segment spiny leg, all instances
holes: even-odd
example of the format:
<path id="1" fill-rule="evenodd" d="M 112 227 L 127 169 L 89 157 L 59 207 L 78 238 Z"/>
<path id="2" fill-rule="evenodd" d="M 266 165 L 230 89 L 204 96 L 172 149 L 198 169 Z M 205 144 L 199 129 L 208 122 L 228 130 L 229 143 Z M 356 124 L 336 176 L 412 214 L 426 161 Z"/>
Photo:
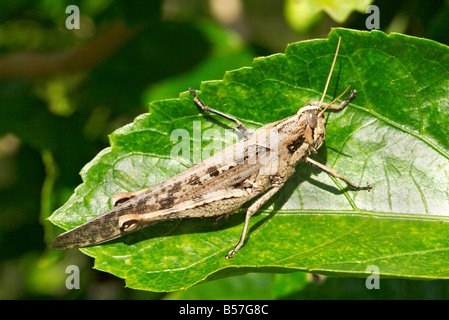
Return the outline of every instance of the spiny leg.
<path id="1" fill-rule="evenodd" d="M 182 218 L 188 218 L 215 217 L 218 215 L 227 214 L 236 211 L 246 202 L 250 199 L 252 195 L 246 191 L 238 188 L 228 188 L 214 191 L 213 191 L 198 198 L 183 201 L 172 206 L 158 210 L 140 212 L 136 211 L 124 214 L 119 217 L 118 226 L 122 231 L 128 231 L 133 230 L 139 225 Z"/>
<path id="2" fill-rule="evenodd" d="M 190 93 L 192 93 L 194 97 L 194 100 L 199 107 L 203 110 L 207 112 L 213 113 L 222 117 L 229 120 L 233 121 L 236 125 L 238 130 L 245 136 L 249 135 L 247 128 L 243 125 L 244 124 L 234 117 L 221 112 L 211 108 L 207 106 L 199 99 L 195 90 L 191 88 L 189 88 Z"/>
<path id="3" fill-rule="evenodd" d="M 149 188 L 142 189 L 134 192 L 124 192 L 116 194 L 115 193 L 112 197 L 111 195 L 111 202 L 112 206 L 116 206 L 129 200 L 141 194 L 146 192 L 152 188 L 153 187 L 149 187 Z"/>
<path id="4" fill-rule="evenodd" d="M 246 214 L 245 219 L 243 230 L 239 241 L 235 248 L 226 255 L 226 259 L 230 258 L 244 245 L 247 233 L 250 218 L 257 212 L 259 208 L 275 194 L 282 186 L 285 181 L 284 179 L 283 181 L 276 185 L 272 187 L 269 191 L 264 194 L 251 205 L 248 209 Z"/>
<path id="5" fill-rule="evenodd" d="M 349 186 L 355 190 L 365 190 L 363 189 L 369 190 L 373 188 L 370 184 L 363 186 L 356 185 L 347 179 L 331 168 L 328 167 L 308 157 L 307 157 L 303 160 L 307 163 L 325 172 L 334 177 L 342 180 L 346 182 Z"/>

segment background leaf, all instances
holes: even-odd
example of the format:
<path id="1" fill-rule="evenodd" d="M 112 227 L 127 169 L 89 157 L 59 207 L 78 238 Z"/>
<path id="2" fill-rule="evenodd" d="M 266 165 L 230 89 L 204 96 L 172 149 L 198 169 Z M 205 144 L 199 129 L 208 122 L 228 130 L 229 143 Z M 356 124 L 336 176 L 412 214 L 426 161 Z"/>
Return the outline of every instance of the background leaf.
<path id="1" fill-rule="evenodd" d="M 331 100 L 349 85 L 358 90 L 358 96 L 344 111 L 328 114 L 326 143 L 315 158 L 333 168 L 356 183 L 371 182 L 375 188 L 370 192 L 351 192 L 340 182 L 301 163 L 297 166 L 297 172 L 283 189 L 251 220 L 250 237 L 242 250 L 229 261 L 223 257 L 237 242 L 242 229 L 243 215 L 238 213 L 214 226 L 214 219 L 172 221 L 161 223 L 108 244 L 81 250 L 95 259 L 95 267 L 125 279 L 128 287 L 156 291 L 170 291 L 188 287 L 199 282 L 248 272 L 309 271 L 339 275 L 366 275 L 368 266 L 376 265 L 382 275 L 409 278 L 448 278 L 448 200 L 448 88 L 449 52 L 447 47 L 431 41 L 402 35 L 334 29 L 325 40 L 313 40 L 290 45 L 284 54 L 255 59 L 251 67 L 228 72 L 222 81 L 205 82 L 201 86 L 201 97 L 206 104 L 242 119 L 253 130 L 263 124 L 284 118 L 294 113 L 305 103 L 319 99 L 330 68 L 338 37 L 342 36 L 342 45 L 327 99 Z M 136 190 L 156 184 L 180 172 L 196 159 L 193 154 L 210 143 L 191 133 L 200 124 L 202 131 L 211 128 L 225 131 L 221 121 L 200 113 L 185 91 L 179 98 L 150 103 L 150 113 L 139 116 L 134 122 L 119 129 L 110 136 L 111 147 L 104 150 L 82 170 L 83 183 L 66 204 L 52 215 L 51 221 L 68 230 L 102 213 L 109 208 L 109 197 L 118 192 Z M 191 135 L 192 145 L 190 158 L 170 158 L 170 151 L 177 142 L 169 138 L 174 129 L 186 129 Z M 223 135 L 214 140 L 223 144 L 231 143 Z"/>
<path id="2" fill-rule="evenodd" d="M 287 0 L 285 3 L 285 14 L 288 22 L 294 30 L 303 32 L 307 30 L 316 23 L 316 20 L 320 17 L 320 13 L 324 11 L 337 22 L 344 22 L 354 10 L 365 13 L 366 8 L 374 1 L 370 0 L 359 1 L 349 0 L 332 1 L 324 0 Z"/>

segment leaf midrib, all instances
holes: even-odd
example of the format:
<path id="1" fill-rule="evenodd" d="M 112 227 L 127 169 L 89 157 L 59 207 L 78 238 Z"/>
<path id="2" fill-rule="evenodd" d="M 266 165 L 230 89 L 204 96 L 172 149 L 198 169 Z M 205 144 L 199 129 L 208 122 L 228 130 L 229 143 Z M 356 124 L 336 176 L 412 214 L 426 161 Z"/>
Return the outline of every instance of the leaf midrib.
<path id="1" fill-rule="evenodd" d="M 372 217 L 383 218 L 415 220 L 443 221 L 449 221 L 449 216 L 430 214 L 407 213 L 375 211 L 358 209 L 356 210 L 332 210 L 310 209 L 280 209 L 276 211 L 276 216 L 283 216 L 281 215 L 290 216 L 313 215 L 336 215 L 340 216 L 344 215 L 349 216 Z M 268 209 L 260 212 L 261 215 L 268 215 L 272 214 L 272 211 Z"/>

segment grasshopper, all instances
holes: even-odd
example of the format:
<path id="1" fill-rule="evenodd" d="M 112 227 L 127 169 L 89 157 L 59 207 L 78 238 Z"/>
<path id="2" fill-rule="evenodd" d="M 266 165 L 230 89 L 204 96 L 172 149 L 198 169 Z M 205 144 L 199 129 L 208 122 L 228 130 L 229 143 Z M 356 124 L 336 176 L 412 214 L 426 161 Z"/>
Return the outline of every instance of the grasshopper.
<path id="1" fill-rule="evenodd" d="M 242 234 L 236 246 L 226 254 L 226 259 L 230 258 L 244 245 L 250 219 L 266 201 L 270 199 L 284 184 L 293 173 L 297 161 L 303 161 L 325 172 L 334 177 L 345 181 L 348 186 L 356 190 L 373 188 L 370 184 L 360 186 L 353 183 L 332 169 L 310 158 L 321 146 L 325 137 L 325 121 L 324 112 L 328 109 L 342 110 L 355 96 L 357 91 L 353 90 L 339 105 L 333 104 L 346 93 L 349 87 L 336 99 L 330 103 L 323 102 L 338 54 L 341 39 L 339 39 L 333 62 L 321 100 L 307 103 L 295 114 L 285 119 L 264 125 L 251 134 L 240 120 L 234 117 L 208 107 L 199 99 L 195 90 L 189 89 L 196 104 L 205 112 L 209 112 L 233 121 L 243 136 L 241 140 L 164 182 L 149 188 L 133 192 L 120 193 L 112 196 L 111 200 L 112 208 L 103 214 L 81 225 L 54 238 L 50 245 L 50 249 L 59 250 L 96 245 L 131 233 L 158 222 L 189 217 L 226 217 L 240 208 L 245 203 L 252 199 L 258 197 L 247 209 Z M 275 139 L 261 139 L 273 135 Z"/>

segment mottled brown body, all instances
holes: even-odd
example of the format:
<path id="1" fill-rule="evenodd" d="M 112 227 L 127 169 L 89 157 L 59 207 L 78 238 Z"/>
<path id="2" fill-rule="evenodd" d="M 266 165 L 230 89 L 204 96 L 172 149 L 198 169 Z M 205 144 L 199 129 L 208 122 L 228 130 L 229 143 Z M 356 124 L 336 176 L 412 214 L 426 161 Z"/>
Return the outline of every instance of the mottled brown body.
<path id="1" fill-rule="evenodd" d="M 244 136 L 242 140 L 194 166 L 158 185 L 135 192 L 116 194 L 110 200 L 114 207 L 105 213 L 82 225 L 56 237 L 49 246 L 53 249 L 64 249 L 95 245 L 130 233 L 158 222 L 180 218 L 209 217 L 227 215 L 236 211 L 246 202 L 255 197 L 259 197 L 248 209 L 241 239 L 235 248 L 228 253 L 225 258 L 229 258 L 243 246 L 250 218 L 273 194 L 277 192 L 292 174 L 297 161 L 304 161 L 338 178 L 342 179 L 355 189 L 371 189 L 370 185 L 356 186 L 333 170 L 309 158 L 323 143 L 325 136 L 325 117 L 321 106 L 334 109 L 343 109 L 355 95 L 355 90 L 339 105 L 316 102 L 309 103 L 303 107 L 294 115 L 282 120 L 265 125 L 251 134 L 240 121 L 230 116 L 205 106 L 198 98 L 195 91 L 190 89 L 196 103 L 205 111 L 211 112 L 234 121 Z"/>
<path id="2" fill-rule="evenodd" d="M 200 217 L 215 216 L 234 212 L 244 203 L 271 186 L 273 182 L 282 181 L 289 177 L 297 161 L 308 152 L 309 146 L 316 150 L 321 145 L 324 135 L 321 128 L 315 132 L 321 132 L 313 144 L 304 143 L 303 130 L 298 130 L 298 125 L 305 126 L 305 114 L 300 110 L 298 114 L 272 124 L 268 124 L 258 129 L 255 133 L 244 138 L 236 144 L 232 145 L 202 162 L 190 168 L 158 185 L 132 193 L 124 193 L 113 196 L 111 200 L 112 204 L 116 206 L 102 215 L 72 230 L 61 235 L 52 242 L 53 249 L 64 249 L 95 244 L 116 238 L 128 232 L 118 227 L 118 220 L 125 215 L 137 221 L 146 216 L 147 222 L 134 226 L 134 231 L 146 226 L 150 223 L 148 214 L 153 217 L 151 222 L 187 217 Z M 257 159 L 262 155 L 279 159 L 278 171 L 271 176 L 258 174 L 263 168 Z M 267 143 L 263 146 L 258 144 L 258 137 L 263 133 L 269 136 L 271 130 L 276 131 L 281 139 L 285 139 L 287 144 L 277 145 L 278 153 L 270 149 L 270 139 L 259 139 Z M 324 126 L 324 115 L 319 120 L 320 126 Z M 272 162 L 268 160 L 268 167 Z M 316 111 L 321 109 L 313 107 Z M 222 201 L 217 201 L 222 197 Z"/>

